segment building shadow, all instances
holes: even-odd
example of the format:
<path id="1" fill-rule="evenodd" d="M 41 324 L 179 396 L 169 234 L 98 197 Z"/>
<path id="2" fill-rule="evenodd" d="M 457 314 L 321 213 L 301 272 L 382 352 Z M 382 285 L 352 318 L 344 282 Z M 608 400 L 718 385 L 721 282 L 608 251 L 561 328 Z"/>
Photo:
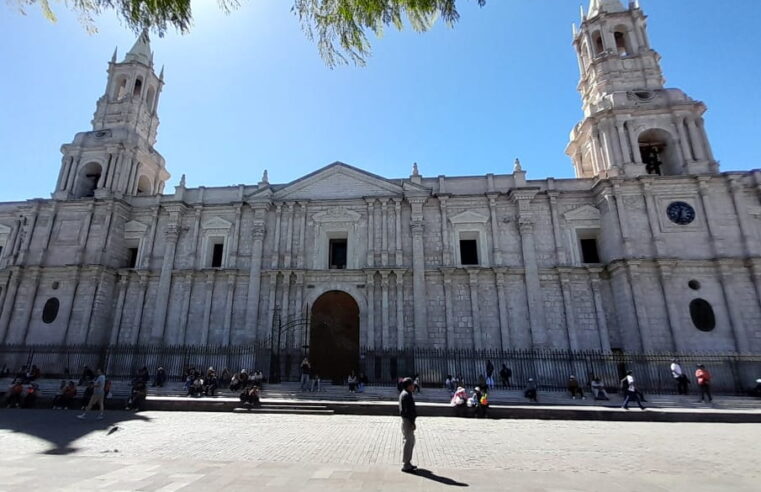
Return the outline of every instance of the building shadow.
<path id="1" fill-rule="evenodd" d="M 453 479 L 443 476 L 437 475 L 431 471 L 426 469 L 418 468 L 414 473 L 414 475 L 431 480 L 435 482 L 450 486 L 465 487 L 469 487 L 469 484 L 457 481 Z"/>
<path id="2" fill-rule="evenodd" d="M 88 412 L 86 421 L 75 418 L 81 411 L 72 410 L 23 409 L 1 409 L 0 414 L 0 430 L 6 430 L 16 433 L 20 433 L 50 442 L 51 447 L 41 454 L 64 455 L 74 453 L 79 449 L 71 446 L 75 441 L 89 434 L 101 432 L 111 434 L 117 434 L 119 430 L 119 423 L 138 420 L 148 422 L 150 418 L 143 415 L 125 411 L 106 411 L 104 419 L 96 420 L 97 412 Z"/>

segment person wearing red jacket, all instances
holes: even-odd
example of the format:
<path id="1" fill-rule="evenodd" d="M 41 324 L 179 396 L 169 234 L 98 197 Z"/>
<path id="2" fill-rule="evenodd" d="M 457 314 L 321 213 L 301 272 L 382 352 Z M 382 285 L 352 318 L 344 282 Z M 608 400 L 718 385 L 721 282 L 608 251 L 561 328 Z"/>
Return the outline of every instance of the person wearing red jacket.
<path id="1" fill-rule="evenodd" d="M 700 398 L 699 402 L 703 402 L 705 397 L 707 396 L 708 402 L 712 402 L 712 397 L 710 389 L 711 377 L 710 373 L 703 364 L 698 364 L 697 369 L 695 375 L 698 385 L 700 392 Z"/>

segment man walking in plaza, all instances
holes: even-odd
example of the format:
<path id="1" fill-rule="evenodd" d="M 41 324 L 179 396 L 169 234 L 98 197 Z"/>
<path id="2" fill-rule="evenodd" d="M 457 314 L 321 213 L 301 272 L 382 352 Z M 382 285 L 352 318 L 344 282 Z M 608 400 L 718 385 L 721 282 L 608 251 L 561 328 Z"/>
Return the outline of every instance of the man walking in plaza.
<path id="1" fill-rule="evenodd" d="M 415 422 L 416 418 L 416 409 L 414 399 L 412 394 L 414 389 L 414 381 L 408 377 L 403 380 L 401 385 L 402 387 L 399 398 L 399 410 L 402 421 L 403 447 L 403 464 L 402 471 L 409 473 L 413 472 L 418 468 L 411 463 L 413 450 L 415 443 L 415 434 L 416 426 Z"/>
<path id="2" fill-rule="evenodd" d="M 711 375 L 709 371 L 705 367 L 703 364 L 698 364 L 697 369 L 695 375 L 698 385 L 700 392 L 700 398 L 699 402 L 703 402 L 705 397 L 707 396 L 708 402 L 712 402 L 712 397 L 710 389 Z"/>
<path id="3" fill-rule="evenodd" d="M 645 408 L 642 404 L 638 393 L 635 384 L 635 380 L 631 370 L 627 371 L 626 375 L 621 381 L 622 386 L 625 387 L 625 398 L 622 407 L 623 409 L 628 410 L 628 406 L 629 402 L 633 399 L 637 403 L 641 410 L 645 410 Z"/>
<path id="4" fill-rule="evenodd" d="M 93 393 L 88 405 L 85 408 L 83 413 L 77 416 L 80 419 L 85 419 L 88 411 L 94 407 L 96 403 L 99 405 L 99 413 L 96 419 L 101 420 L 104 416 L 104 403 L 106 379 L 101 369 L 97 369 L 96 374 L 97 376 L 94 382 Z"/>

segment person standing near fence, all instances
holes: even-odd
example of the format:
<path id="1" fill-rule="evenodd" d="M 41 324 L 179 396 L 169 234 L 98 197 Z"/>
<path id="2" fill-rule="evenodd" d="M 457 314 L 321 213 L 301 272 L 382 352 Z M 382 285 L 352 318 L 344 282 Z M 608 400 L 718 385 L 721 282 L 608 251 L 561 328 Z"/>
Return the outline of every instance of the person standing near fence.
<path id="1" fill-rule="evenodd" d="M 628 410 L 628 406 L 629 402 L 633 399 L 637 403 L 641 410 L 645 410 L 645 407 L 643 406 L 636 388 L 635 384 L 635 380 L 633 374 L 630 369 L 626 374 L 626 375 L 621 381 L 621 385 L 626 388 L 625 393 L 626 395 L 622 407 L 623 409 Z"/>
<path id="2" fill-rule="evenodd" d="M 305 391 L 309 390 L 310 382 L 311 366 L 309 360 L 305 357 L 302 362 L 300 367 L 301 377 L 301 385 L 300 387 L 301 391 Z"/>
<path id="3" fill-rule="evenodd" d="M 697 369 L 695 375 L 698 385 L 700 392 L 700 398 L 699 403 L 703 402 L 705 397 L 707 396 L 708 402 L 712 402 L 712 397 L 710 389 L 711 377 L 710 373 L 703 364 L 698 364 Z"/>
<path id="4" fill-rule="evenodd" d="M 416 419 L 416 408 L 413 396 L 414 386 L 414 381 L 408 377 L 403 380 L 401 384 L 402 389 L 399 398 L 399 409 L 402 422 L 403 448 L 403 464 L 402 471 L 408 473 L 413 472 L 418 468 L 411 463 L 413 451 L 415 443 Z"/>
<path id="5" fill-rule="evenodd" d="M 93 386 L 93 392 L 88 405 L 84 408 L 84 412 L 77 417 L 80 419 L 85 419 L 87 412 L 97 404 L 99 405 L 99 413 L 96 418 L 99 420 L 103 419 L 104 415 L 104 399 L 106 395 L 105 389 L 106 383 L 106 378 L 101 369 L 96 370 L 96 376 Z"/>
<path id="6" fill-rule="evenodd" d="M 682 370 L 681 366 L 676 358 L 674 358 L 671 363 L 670 368 L 672 375 L 677 385 L 678 395 L 686 395 L 688 392 L 688 387 L 689 381 L 687 377 Z"/>

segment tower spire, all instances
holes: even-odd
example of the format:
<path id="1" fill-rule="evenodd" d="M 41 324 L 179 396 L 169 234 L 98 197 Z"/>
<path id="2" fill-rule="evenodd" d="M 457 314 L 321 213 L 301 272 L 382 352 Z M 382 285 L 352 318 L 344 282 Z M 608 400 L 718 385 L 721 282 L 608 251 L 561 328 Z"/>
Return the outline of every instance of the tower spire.
<path id="1" fill-rule="evenodd" d="M 147 30 L 143 30 L 128 53 L 127 53 L 123 62 L 136 61 L 148 66 L 152 66 L 153 60 L 153 55 L 150 48 L 150 39 Z"/>

